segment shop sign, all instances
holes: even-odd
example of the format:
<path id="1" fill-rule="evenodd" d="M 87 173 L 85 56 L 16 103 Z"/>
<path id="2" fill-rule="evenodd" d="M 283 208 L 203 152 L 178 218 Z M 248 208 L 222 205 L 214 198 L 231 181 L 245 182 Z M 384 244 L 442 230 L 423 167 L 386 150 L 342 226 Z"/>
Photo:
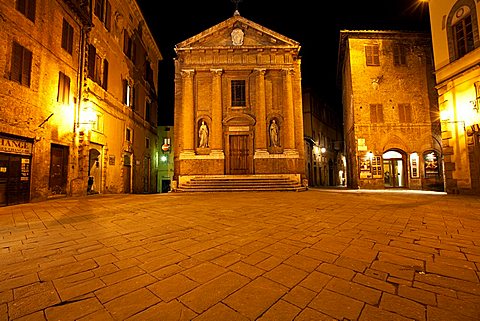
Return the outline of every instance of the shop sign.
<path id="1" fill-rule="evenodd" d="M 0 137 L 0 152 L 7 153 L 15 154 L 30 155 L 32 154 L 32 148 L 33 144 L 30 142 L 25 141 L 12 138 Z"/>

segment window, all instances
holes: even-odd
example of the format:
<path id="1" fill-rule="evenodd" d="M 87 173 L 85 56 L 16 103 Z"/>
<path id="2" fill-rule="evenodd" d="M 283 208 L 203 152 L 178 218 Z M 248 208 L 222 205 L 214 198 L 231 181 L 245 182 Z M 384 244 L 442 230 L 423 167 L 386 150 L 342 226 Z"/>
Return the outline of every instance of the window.
<path id="1" fill-rule="evenodd" d="M 123 82 L 123 104 L 129 107 L 131 106 L 132 88 L 132 87 L 127 79 L 124 79 Z"/>
<path id="2" fill-rule="evenodd" d="M 64 19 L 63 18 L 62 37 L 62 48 L 66 50 L 68 53 L 72 54 L 73 50 L 73 27 Z"/>
<path id="3" fill-rule="evenodd" d="M 31 73 L 32 59 L 32 52 L 15 42 L 13 42 L 12 52 L 11 73 L 11 80 L 19 82 L 19 83 L 28 87 L 30 86 Z"/>
<path id="4" fill-rule="evenodd" d="M 382 104 L 370 104 L 370 122 L 373 123 L 382 123 L 383 121 L 383 108 Z"/>
<path id="5" fill-rule="evenodd" d="M 145 107 L 145 120 L 148 122 L 150 122 L 151 118 L 151 104 L 150 100 L 147 99 Z"/>
<path id="6" fill-rule="evenodd" d="M 472 20 L 470 14 L 464 16 L 452 26 L 454 39 L 455 51 L 455 55 L 457 59 L 463 56 L 474 49 L 474 38 L 472 24 Z M 459 11 L 463 9 L 463 7 L 459 9 Z"/>
<path id="7" fill-rule="evenodd" d="M 150 148 L 150 139 L 147 137 L 145 141 L 145 146 L 147 149 Z"/>
<path id="8" fill-rule="evenodd" d="M 123 51 L 126 56 L 130 59 L 132 59 L 132 46 L 133 48 L 132 40 L 127 30 L 125 28 L 124 33 L 124 38 Z"/>
<path id="9" fill-rule="evenodd" d="M 133 141 L 132 140 L 132 135 L 131 130 L 130 128 L 126 128 L 125 136 L 125 140 L 129 142 Z"/>
<path id="10" fill-rule="evenodd" d="M 404 45 L 400 44 L 396 44 L 393 46 L 394 60 L 394 65 L 397 66 L 406 66 L 407 63 L 406 58 L 406 48 Z"/>
<path id="11" fill-rule="evenodd" d="M 36 0 L 17 0 L 16 5 L 16 10 L 20 12 L 33 22 L 34 22 L 35 18 Z"/>
<path id="12" fill-rule="evenodd" d="M 95 16 L 97 16 L 99 20 L 104 21 L 104 16 L 105 0 L 95 0 L 94 11 Z"/>
<path id="13" fill-rule="evenodd" d="M 398 104 L 399 122 L 402 123 L 411 123 L 412 121 L 412 117 L 411 113 L 412 113 L 410 104 L 406 103 L 407 104 Z"/>
<path id="14" fill-rule="evenodd" d="M 378 66 L 380 65 L 379 52 L 379 46 L 377 45 L 366 45 L 365 47 L 366 65 L 369 66 Z"/>
<path id="15" fill-rule="evenodd" d="M 231 83 L 231 99 L 232 107 L 245 107 L 246 105 L 245 80 L 232 80 Z"/>
<path id="16" fill-rule="evenodd" d="M 382 166 L 383 162 L 380 156 L 373 156 L 371 159 L 371 164 L 372 174 L 373 178 L 381 178 L 382 176 Z"/>
<path id="17" fill-rule="evenodd" d="M 57 102 L 63 103 L 65 104 L 69 104 L 70 88 L 70 79 L 68 76 L 61 72 L 59 72 L 58 90 L 57 97 Z"/>
<path id="18" fill-rule="evenodd" d="M 101 86 L 105 89 L 107 89 L 108 73 L 108 62 L 106 59 L 102 59 L 96 52 L 96 48 L 93 45 L 89 44 L 88 57 L 88 77 Z"/>

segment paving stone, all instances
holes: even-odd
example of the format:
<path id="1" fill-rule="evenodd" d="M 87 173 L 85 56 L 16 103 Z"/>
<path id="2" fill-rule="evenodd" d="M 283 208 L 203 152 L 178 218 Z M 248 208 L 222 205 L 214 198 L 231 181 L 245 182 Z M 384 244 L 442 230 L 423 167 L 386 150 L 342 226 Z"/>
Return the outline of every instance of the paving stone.
<path id="1" fill-rule="evenodd" d="M 174 299 L 179 297 L 183 294 L 193 289 L 200 284 L 181 274 L 175 274 L 170 277 L 152 284 L 146 287 L 151 291 L 163 300 L 163 301 L 168 302 Z"/>
<path id="2" fill-rule="evenodd" d="M 370 264 L 363 261 L 357 260 L 352 258 L 344 257 L 346 256 L 341 256 L 332 262 L 329 263 L 333 263 L 336 265 L 358 272 L 362 273 L 363 272 L 370 266 Z"/>
<path id="3" fill-rule="evenodd" d="M 105 308 L 108 310 L 115 320 L 124 320 L 131 316 L 152 306 L 158 303 L 160 299 L 152 293 L 143 287 L 142 289 L 137 290 L 116 298 L 104 304 Z"/>
<path id="4" fill-rule="evenodd" d="M 253 280 L 254 279 L 259 276 L 265 273 L 265 271 L 264 270 L 240 261 L 230 266 L 229 267 L 230 270 L 239 274 L 247 277 Z"/>
<path id="5" fill-rule="evenodd" d="M 437 306 L 438 308 L 451 311 L 453 313 L 460 314 L 474 319 L 476 318 L 480 318 L 480 302 L 475 303 L 462 300 L 446 296 L 437 295 L 437 302 L 438 302 Z"/>
<path id="6" fill-rule="evenodd" d="M 193 319 L 195 321 L 209 321 L 218 320 L 239 321 L 249 321 L 250 319 L 244 316 L 230 308 L 221 303 L 218 303 L 203 313 L 199 316 Z"/>
<path id="7" fill-rule="evenodd" d="M 478 321 L 478 318 L 473 318 L 473 319 L 457 313 L 455 312 L 451 312 L 451 311 L 438 308 L 439 307 L 428 306 L 427 309 L 427 320 L 440 321 L 473 321 L 477 320 Z"/>
<path id="8" fill-rule="evenodd" d="M 204 284 L 197 287 L 179 298 L 179 300 L 192 310 L 198 313 L 205 311 L 216 304 L 220 302 L 225 298 L 247 284 L 251 280 L 234 272 L 228 272 Z"/>
<path id="9" fill-rule="evenodd" d="M 426 261 L 426 272 L 431 273 L 437 274 L 449 277 L 456 278 L 476 283 L 478 283 L 479 280 L 477 276 L 476 271 L 469 268 L 463 268 L 456 266 L 436 262 Z"/>
<path id="10" fill-rule="evenodd" d="M 314 272 L 310 273 L 299 285 L 311 290 L 314 291 L 318 292 L 322 290 L 325 286 L 332 278 L 333 277 L 326 274 L 314 271 Z"/>
<path id="11" fill-rule="evenodd" d="M 157 281 L 156 279 L 149 275 L 142 275 L 135 277 L 107 286 L 95 291 L 94 293 L 100 301 L 103 304 L 118 297 L 129 293 L 136 290 L 147 286 Z"/>
<path id="12" fill-rule="evenodd" d="M 307 248 L 302 250 L 297 254 L 301 255 L 323 262 L 333 263 L 338 257 L 337 255 L 316 249 L 311 248 Z"/>
<path id="13" fill-rule="evenodd" d="M 268 309 L 281 297 L 289 290 L 286 287 L 262 277 L 259 277 L 246 285 L 222 301 L 230 307 L 251 319 L 256 319 Z"/>
<path id="14" fill-rule="evenodd" d="M 102 310 L 98 310 L 81 318 L 77 319 L 74 320 L 76 321 L 114 321 L 114 320 L 111 314 L 104 308 Z M 52 320 L 47 320 L 50 321 Z"/>
<path id="15" fill-rule="evenodd" d="M 264 260 L 260 262 L 255 265 L 258 268 L 260 268 L 266 271 L 269 271 L 273 269 L 279 265 L 283 262 L 283 259 L 274 256 L 270 256 Z"/>
<path id="16" fill-rule="evenodd" d="M 350 281 L 349 281 L 336 277 L 329 281 L 325 288 L 332 291 L 337 293 L 342 294 L 355 299 L 372 305 L 376 305 L 379 303 L 382 292 L 378 290 Z"/>
<path id="17" fill-rule="evenodd" d="M 415 271 L 414 267 L 408 266 L 404 266 L 384 261 L 374 261 L 371 266 L 371 269 L 384 272 L 391 276 L 411 281 L 414 279 Z M 423 270 L 423 267 L 420 269 Z"/>
<path id="18" fill-rule="evenodd" d="M 313 291 L 302 286 L 296 286 L 293 288 L 287 293 L 285 295 L 282 299 L 297 306 L 301 308 L 305 308 L 317 294 L 317 292 Z"/>
<path id="19" fill-rule="evenodd" d="M 353 280 L 355 282 L 362 285 L 383 291 L 391 293 L 395 293 L 396 289 L 395 288 L 392 284 L 373 278 L 360 274 L 357 273 Z"/>
<path id="20" fill-rule="evenodd" d="M 61 301 L 56 291 L 51 289 L 49 290 L 20 298 L 15 300 L 8 303 L 8 311 L 10 319 L 14 319 L 19 318 L 44 309 L 50 306 L 60 303 Z"/>
<path id="21" fill-rule="evenodd" d="M 175 300 L 168 302 L 161 302 L 156 304 L 126 319 L 125 321 L 185 321 L 198 320 L 194 318 L 198 315 L 197 314 L 180 303 Z M 224 320 L 230 320 L 229 318 Z"/>
<path id="22" fill-rule="evenodd" d="M 297 307 L 283 300 L 279 300 L 260 317 L 255 320 L 262 321 L 289 321 L 294 319 L 295 317 L 302 310 Z"/>
<path id="23" fill-rule="evenodd" d="M 263 276 L 283 285 L 289 288 L 292 288 L 305 278 L 309 273 L 286 264 L 281 264 L 270 271 L 263 274 Z"/>
<path id="24" fill-rule="evenodd" d="M 40 311 L 15 319 L 15 321 L 47 321 L 43 311 Z M 5 319 L 4 320 L 0 318 L 0 320 L 5 321 L 3 320 L 8 321 L 9 320 L 7 315 L 7 318 Z"/>
<path id="25" fill-rule="evenodd" d="M 312 300 L 308 306 L 314 309 L 326 314 L 334 317 L 341 320 L 345 318 L 352 320 L 356 320 L 359 316 L 364 304 L 363 302 L 353 299 L 341 294 L 324 289 Z"/>
<path id="26" fill-rule="evenodd" d="M 306 256 L 300 255 L 295 254 L 290 257 L 284 261 L 284 263 L 292 266 L 305 271 L 310 272 L 314 271 L 321 263 L 320 261 L 311 258 Z"/>
<path id="27" fill-rule="evenodd" d="M 354 277 L 355 273 L 354 271 L 343 267 L 328 263 L 323 263 L 316 269 L 320 272 L 330 275 L 345 279 L 346 280 L 350 280 Z"/>
<path id="28" fill-rule="evenodd" d="M 218 276 L 228 271 L 227 269 L 218 265 L 209 262 L 205 262 L 189 269 L 185 270 L 181 273 L 191 279 L 201 284 L 205 283 Z"/>
<path id="29" fill-rule="evenodd" d="M 293 320 L 298 321 L 338 321 L 338 319 L 332 317 L 310 308 L 306 308 Z"/>
<path id="30" fill-rule="evenodd" d="M 395 313 L 384 310 L 377 307 L 369 306 L 371 305 L 366 305 L 362 312 L 360 318 L 357 320 L 362 321 L 378 321 L 382 320 L 389 321 L 414 321 L 414 319 L 407 318 Z"/>
<path id="31" fill-rule="evenodd" d="M 426 307 L 423 305 L 414 301 L 394 295 L 387 293 L 383 293 L 380 303 L 379 308 L 385 310 L 393 312 L 401 315 L 405 317 L 420 321 L 426 320 L 425 317 L 426 313 Z"/>
<path id="32" fill-rule="evenodd" d="M 39 281 L 37 274 L 29 274 L 27 275 L 13 278 L 9 278 L 4 280 L 0 282 L 0 291 L 2 292 L 10 290 L 15 288 L 20 287 L 31 284 L 36 283 Z"/>
<path id="33" fill-rule="evenodd" d="M 95 298 L 88 298 L 86 299 L 72 302 L 68 302 L 64 304 L 52 307 L 45 309 L 45 314 L 48 320 L 77 320 L 99 310 L 103 310 L 102 304 Z"/>
<path id="34" fill-rule="evenodd" d="M 476 282 L 472 282 L 453 277 L 449 277 L 430 273 L 424 274 L 415 274 L 415 280 L 420 282 L 453 290 L 466 292 L 471 294 L 480 295 L 480 283 Z"/>

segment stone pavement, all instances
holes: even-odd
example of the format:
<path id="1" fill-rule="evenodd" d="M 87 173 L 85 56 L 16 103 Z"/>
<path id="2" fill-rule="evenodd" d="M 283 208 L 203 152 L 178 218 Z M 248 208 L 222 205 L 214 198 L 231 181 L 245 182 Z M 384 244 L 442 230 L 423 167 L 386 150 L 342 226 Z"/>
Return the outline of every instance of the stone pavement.
<path id="1" fill-rule="evenodd" d="M 158 321 L 181 320 L 212 321 L 271 320 L 370 320 L 393 321 L 399 320 L 460 321 L 480 320 L 480 197 L 406 192 L 393 193 L 310 189 L 304 192 L 176 193 L 148 195 L 95 195 L 82 198 L 66 198 L 0 208 L 0 320 L 71 320 L 92 321 L 101 320 Z"/>

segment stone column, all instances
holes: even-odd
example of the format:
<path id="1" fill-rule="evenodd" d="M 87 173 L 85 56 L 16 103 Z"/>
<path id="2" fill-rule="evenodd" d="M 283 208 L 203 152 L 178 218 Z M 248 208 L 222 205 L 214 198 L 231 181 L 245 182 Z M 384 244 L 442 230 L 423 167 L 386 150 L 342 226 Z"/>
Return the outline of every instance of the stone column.
<path id="1" fill-rule="evenodd" d="M 266 150 L 267 146 L 267 139 L 266 132 L 267 134 L 266 123 L 266 119 L 265 86 L 265 77 L 266 69 L 259 68 L 254 70 L 257 72 L 257 95 L 256 118 L 255 141 L 255 150 Z"/>
<path id="2" fill-rule="evenodd" d="M 223 70 L 221 69 L 210 69 L 212 76 L 212 120 L 210 138 L 210 149 L 217 151 L 222 151 L 223 149 L 222 139 L 223 135 L 223 127 L 222 123 L 223 119 L 222 92 L 222 81 L 221 83 Z"/>
<path id="3" fill-rule="evenodd" d="M 295 149 L 295 126 L 293 98 L 292 77 L 293 69 L 289 68 L 283 70 L 284 72 L 284 122 L 282 127 L 284 140 L 283 144 L 285 149 Z"/>
<path id="4" fill-rule="evenodd" d="M 193 77 L 195 72 L 192 68 L 188 70 L 182 70 L 181 74 L 182 74 L 183 83 L 182 90 L 182 119 L 183 147 L 183 151 L 194 151 L 194 135 L 195 131 L 194 110 L 194 102 L 193 81 Z"/>

